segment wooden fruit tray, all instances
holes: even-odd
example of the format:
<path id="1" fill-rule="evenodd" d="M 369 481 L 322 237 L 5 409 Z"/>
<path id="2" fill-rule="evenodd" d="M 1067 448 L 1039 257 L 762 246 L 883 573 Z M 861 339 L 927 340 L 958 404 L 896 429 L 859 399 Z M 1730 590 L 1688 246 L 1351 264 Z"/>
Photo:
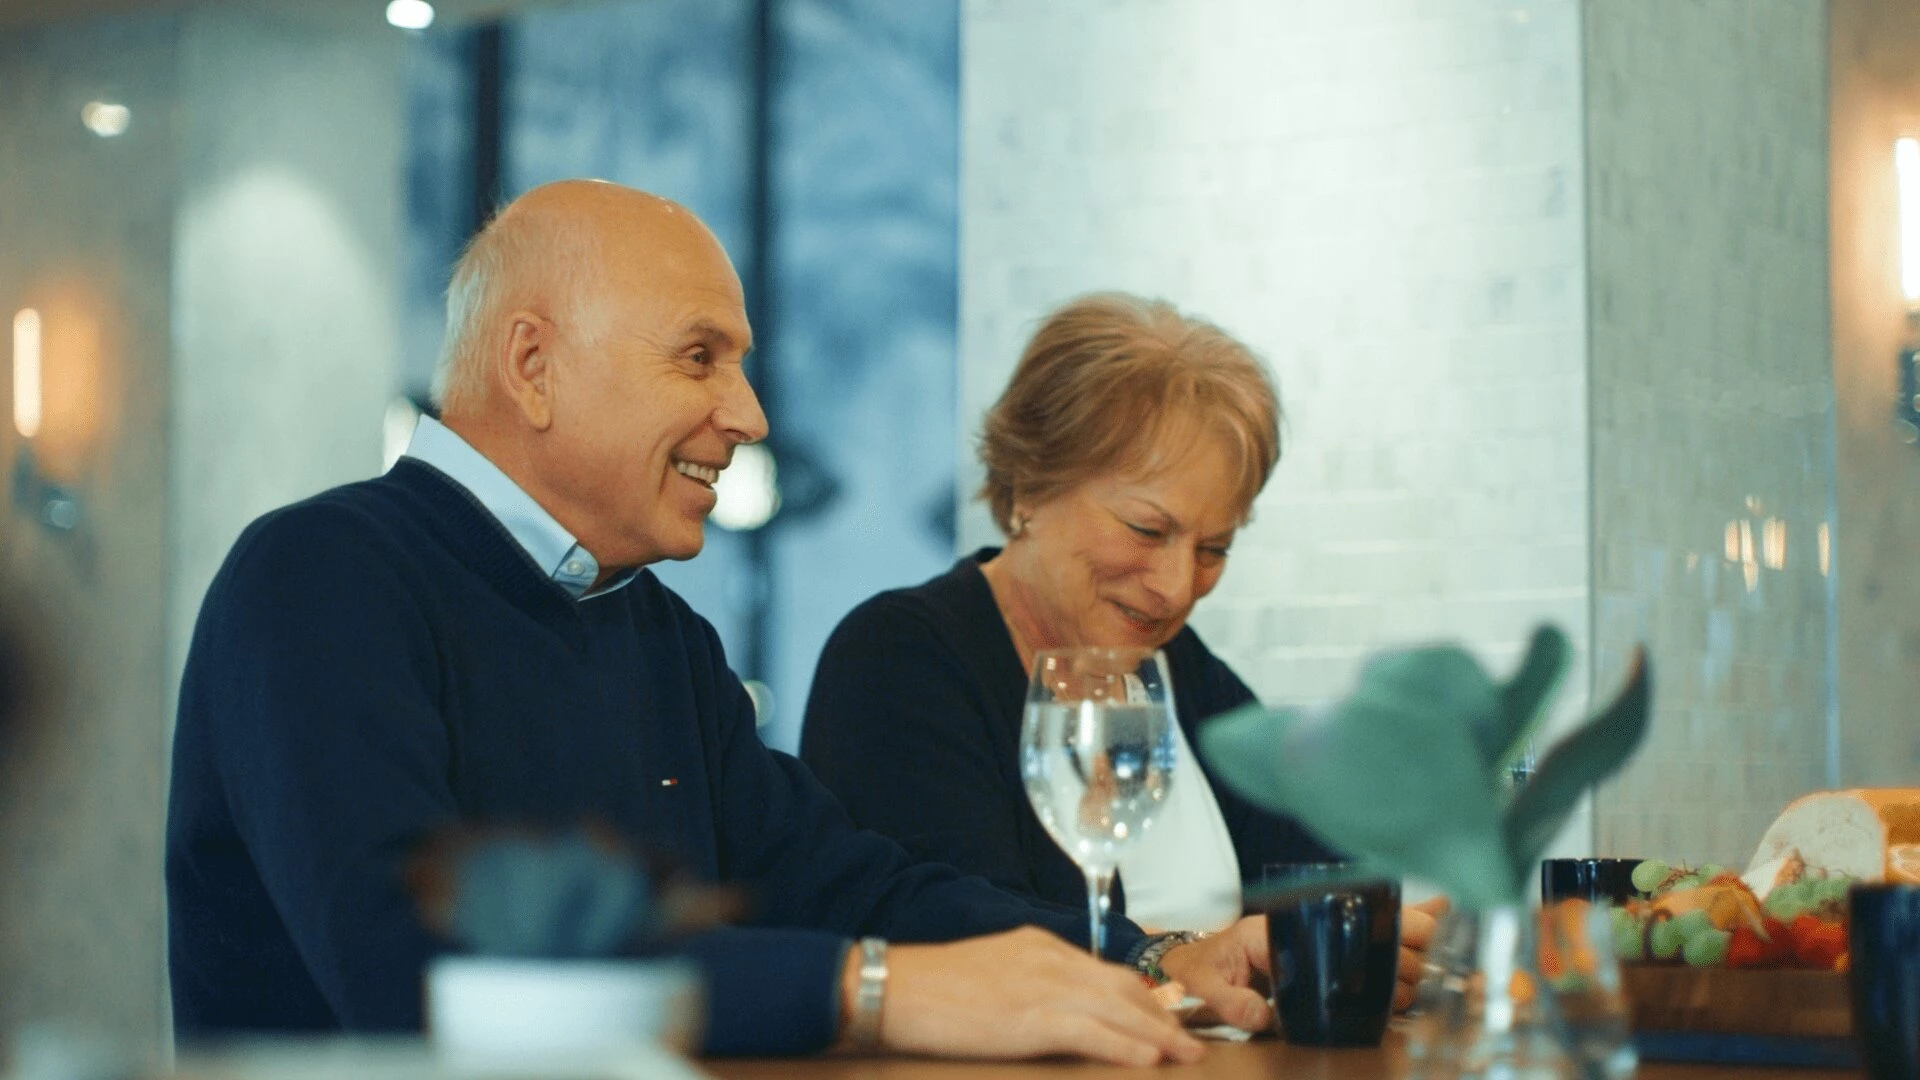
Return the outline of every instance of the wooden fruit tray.
<path id="1" fill-rule="evenodd" d="M 1851 1037 L 1851 1010 L 1847 976 L 1815 970 L 1694 968 L 1682 965 L 1625 964 L 1622 979 L 1631 1004 L 1635 1031 L 1678 1031 L 1841 1038 Z"/>
<path id="2" fill-rule="evenodd" d="M 1853 1060 L 1850 991 L 1846 975 L 1814 970 L 1694 968 L 1685 965 L 1623 964 L 1623 984 L 1630 1003 L 1632 1023 L 1643 1057 L 1655 1060 L 1703 1060 L 1750 1063 L 1846 1065 Z"/>

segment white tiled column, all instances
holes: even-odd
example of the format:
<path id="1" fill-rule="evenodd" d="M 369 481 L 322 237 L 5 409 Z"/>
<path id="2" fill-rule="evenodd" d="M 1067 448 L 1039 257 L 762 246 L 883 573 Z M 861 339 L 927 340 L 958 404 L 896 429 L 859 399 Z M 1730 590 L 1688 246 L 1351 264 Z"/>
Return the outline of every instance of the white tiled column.
<path id="1" fill-rule="evenodd" d="M 1791 797 L 1838 782 L 1833 593 L 1835 434 L 1827 284 L 1826 11 L 1822 0 L 1694 0 L 1591 0 L 1586 11 L 1593 461 L 1595 671 L 1601 686 L 1617 680 L 1631 644 L 1646 641 L 1655 660 L 1655 724 L 1640 756 L 1598 799 L 1599 844 L 1605 851 L 1745 863 L 1768 824 Z"/>

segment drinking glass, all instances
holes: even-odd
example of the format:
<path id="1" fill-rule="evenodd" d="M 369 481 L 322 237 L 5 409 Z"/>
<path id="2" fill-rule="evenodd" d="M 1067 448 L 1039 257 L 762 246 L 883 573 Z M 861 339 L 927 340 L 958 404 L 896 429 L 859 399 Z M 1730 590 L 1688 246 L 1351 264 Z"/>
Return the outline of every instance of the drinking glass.
<path id="1" fill-rule="evenodd" d="M 1021 735 L 1021 769 L 1026 791 L 1044 828 L 1083 872 L 1088 887 L 1091 949 L 1097 959 L 1103 954 L 1108 889 L 1122 853 L 1149 828 L 1169 792 L 1176 757 L 1175 724 L 1171 686 L 1164 655 L 1152 649 L 1079 647 L 1036 653 Z"/>

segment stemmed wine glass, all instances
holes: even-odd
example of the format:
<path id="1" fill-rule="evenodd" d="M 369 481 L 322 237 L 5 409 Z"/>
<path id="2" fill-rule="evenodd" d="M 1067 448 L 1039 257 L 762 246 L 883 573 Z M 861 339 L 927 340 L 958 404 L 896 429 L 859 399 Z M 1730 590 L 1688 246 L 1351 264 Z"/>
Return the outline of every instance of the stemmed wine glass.
<path id="1" fill-rule="evenodd" d="M 1154 649 L 1077 647 L 1036 653 L 1021 735 L 1021 769 L 1026 791 L 1044 828 L 1082 870 L 1088 886 L 1091 948 L 1096 959 L 1103 954 L 1108 889 L 1123 851 L 1149 827 L 1168 795 L 1176 758 L 1175 719 L 1170 681 L 1164 656 Z"/>

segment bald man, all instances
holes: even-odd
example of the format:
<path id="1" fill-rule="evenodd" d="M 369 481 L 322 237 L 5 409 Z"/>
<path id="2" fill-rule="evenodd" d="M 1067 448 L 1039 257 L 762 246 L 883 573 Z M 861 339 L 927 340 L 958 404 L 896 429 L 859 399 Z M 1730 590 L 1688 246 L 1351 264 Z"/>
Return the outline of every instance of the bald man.
<path id="1" fill-rule="evenodd" d="M 915 865 L 893 842 L 857 829 L 798 761 L 760 745 L 751 706 L 711 627 L 644 567 L 698 554 L 717 479 L 737 446 L 763 438 L 768 426 L 740 365 L 752 342 L 738 279 L 716 239 L 684 207 L 616 185 L 568 181 L 534 190 L 503 211 L 460 259 L 448 293 L 448 330 L 436 386 L 445 424 L 423 419 L 406 455 L 383 477 L 334 489 L 260 518 L 241 535 L 208 593 L 199 617 L 181 692 L 168 832 L 171 976 L 179 1032 L 419 1029 L 423 967 L 448 945 L 423 930 L 400 886 L 397 864 L 421 836 L 456 823 L 599 821 L 677 855 L 713 879 L 746 883 L 761 899 L 754 925 L 709 933 L 684 946 L 709 978 L 709 1052 L 794 1054 L 847 1042 L 929 1053 L 1002 1058 L 1065 1052 L 1130 1063 L 1194 1059 L 1201 1051 L 1124 966 L 1096 962 L 1061 938 L 1085 937 L 1084 915 L 1039 908 L 941 866 Z M 1158 958 L 1230 1017 L 1263 1024 L 1266 1006 L 1244 985 L 1258 947 L 1218 940 L 1177 946 Z M 1153 939 L 1116 919 L 1110 955 L 1136 958 Z"/>

